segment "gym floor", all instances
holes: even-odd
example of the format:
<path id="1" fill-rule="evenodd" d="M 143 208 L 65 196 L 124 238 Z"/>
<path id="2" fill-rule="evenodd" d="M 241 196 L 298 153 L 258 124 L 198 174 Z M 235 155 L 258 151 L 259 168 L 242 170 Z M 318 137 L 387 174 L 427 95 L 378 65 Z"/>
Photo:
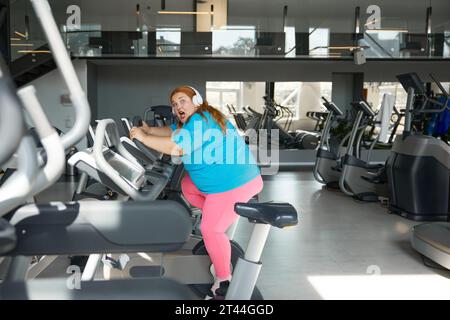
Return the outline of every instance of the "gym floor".
<path id="1" fill-rule="evenodd" d="M 265 185 L 259 201 L 285 201 L 294 205 L 299 212 L 299 223 L 296 227 L 284 230 L 272 229 L 262 257 L 263 266 L 258 285 L 265 298 L 270 299 L 450 299 L 450 271 L 445 271 L 425 266 L 420 255 L 411 248 L 409 241 L 409 229 L 417 223 L 392 214 L 379 204 L 358 202 L 338 191 L 330 191 L 314 180 L 311 170 L 283 171 L 274 176 L 265 178 Z M 249 225 L 241 219 L 236 237 L 237 242 L 244 243 L 248 239 Z"/>
<path id="2" fill-rule="evenodd" d="M 259 201 L 285 201 L 294 205 L 299 213 L 299 226 L 283 230 L 272 228 L 262 257 L 263 267 L 257 284 L 265 299 L 392 299 L 450 299 L 450 271 L 444 271 L 439 268 L 425 266 L 420 255 L 411 248 L 409 241 L 410 228 L 417 223 L 388 213 L 387 209 L 379 204 L 358 202 L 337 191 L 331 191 L 323 188 L 314 179 L 310 169 L 280 171 L 277 175 L 264 177 L 265 185 Z M 65 198 L 71 194 L 74 183 L 60 182 L 38 197 L 39 202 Z M 250 235 L 251 225 L 241 218 L 235 239 L 245 247 Z"/>

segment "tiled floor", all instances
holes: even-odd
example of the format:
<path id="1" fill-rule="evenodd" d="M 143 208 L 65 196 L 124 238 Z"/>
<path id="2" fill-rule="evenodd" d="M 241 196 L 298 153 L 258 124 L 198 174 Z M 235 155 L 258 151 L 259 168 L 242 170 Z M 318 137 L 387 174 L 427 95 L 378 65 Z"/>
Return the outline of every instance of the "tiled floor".
<path id="1" fill-rule="evenodd" d="M 410 228 L 417 222 L 410 221 L 395 215 L 388 214 L 387 209 L 378 204 L 357 202 L 338 191 L 327 190 L 314 180 L 310 171 L 280 172 L 275 176 L 266 178 L 263 192 L 260 198 L 263 201 L 275 200 L 288 202 L 295 206 L 299 214 L 299 223 L 297 227 L 285 230 L 273 229 L 262 257 L 263 267 L 258 285 L 264 296 L 269 299 L 326 299 L 330 298 L 343 299 L 349 298 L 364 299 L 401 299 L 405 298 L 420 299 L 434 298 L 450 299 L 450 272 L 434 269 L 424 266 L 421 257 L 409 245 Z M 236 238 L 241 243 L 246 243 L 251 229 L 249 223 L 241 219 Z"/>
<path id="2" fill-rule="evenodd" d="M 391 214 L 379 204 L 357 202 L 338 191 L 325 190 L 314 179 L 310 170 L 281 172 L 274 176 L 265 177 L 265 186 L 259 201 L 275 200 L 288 202 L 295 206 L 299 213 L 299 225 L 286 230 L 272 229 L 262 257 L 263 267 L 257 284 L 266 299 L 450 299 L 450 272 L 431 268 L 424 266 L 421 257 L 409 245 L 410 228 L 417 223 Z M 235 239 L 245 247 L 251 232 L 251 225 L 242 218 Z M 64 184 L 57 185 L 58 198 L 50 190 L 39 200 L 55 200 L 70 195 L 72 191 L 63 188 Z"/>

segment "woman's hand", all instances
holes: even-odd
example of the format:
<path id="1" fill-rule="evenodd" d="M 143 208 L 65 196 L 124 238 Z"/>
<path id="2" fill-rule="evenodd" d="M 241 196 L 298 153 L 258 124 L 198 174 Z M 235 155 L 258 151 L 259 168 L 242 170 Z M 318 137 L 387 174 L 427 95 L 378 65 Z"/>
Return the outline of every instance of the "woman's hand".
<path id="1" fill-rule="evenodd" d="M 170 136 L 160 136 L 147 134 L 143 131 L 142 127 L 133 127 L 130 131 L 130 139 L 136 139 L 148 147 L 165 154 L 171 155 L 182 156 L 184 151 L 177 145 L 172 140 Z M 172 130 L 168 127 L 167 127 L 170 131 Z"/>
<path id="2" fill-rule="evenodd" d="M 142 126 L 140 128 L 147 134 L 151 134 L 151 130 L 153 128 L 149 126 L 146 122 L 147 121 L 142 121 Z"/>
<path id="3" fill-rule="evenodd" d="M 130 138 L 131 140 L 136 139 L 140 141 L 142 141 L 146 134 L 143 129 L 142 127 L 132 127 L 130 131 Z"/>

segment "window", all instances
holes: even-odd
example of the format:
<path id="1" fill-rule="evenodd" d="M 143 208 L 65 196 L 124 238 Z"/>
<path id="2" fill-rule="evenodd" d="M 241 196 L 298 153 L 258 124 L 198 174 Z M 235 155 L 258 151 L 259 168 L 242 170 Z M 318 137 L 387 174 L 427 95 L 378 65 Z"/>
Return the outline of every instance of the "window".
<path id="1" fill-rule="evenodd" d="M 444 34 L 445 39 L 444 44 L 443 57 L 450 58 L 450 31 L 445 31 Z"/>
<path id="2" fill-rule="evenodd" d="M 181 28 L 157 28 L 156 33 L 157 48 L 156 53 L 157 56 L 165 56 L 172 55 L 178 56 L 180 52 L 181 34 Z"/>
<path id="3" fill-rule="evenodd" d="M 276 82 L 275 85 L 274 99 L 276 103 L 289 108 L 293 115 L 293 120 L 308 119 L 306 115 L 307 111 L 323 111 L 322 101 L 321 98 L 322 96 L 331 101 L 331 94 L 332 82 Z"/>
<path id="4" fill-rule="evenodd" d="M 242 82 L 206 82 L 206 97 L 209 104 L 216 107 L 220 109 L 223 113 L 228 114 L 228 111 L 225 105 L 229 104 L 233 105 L 237 109 L 241 108 L 242 104 L 241 98 L 242 96 Z"/>
<path id="5" fill-rule="evenodd" d="M 315 111 L 324 112 L 325 108 L 323 107 L 321 97 L 331 100 L 332 82 L 276 82 L 275 86 L 274 99 L 276 103 L 288 108 L 292 112 L 292 116 L 289 116 L 289 120 L 296 121 L 292 126 L 295 129 L 313 130 L 314 125 L 314 121 L 306 115 L 308 111 Z M 236 111 L 245 113 L 244 106 L 250 107 L 254 112 L 263 113 L 265 109 L 263 97 L 265 96 L 266 82 L 220 82 L 210 81 L 206 83 L 206 96 L 207 100 L 211 105 L 220 109 L 225 115 L 229 115 L 229 111 L 226 104 L 233 105 Z M 279 119 L 281 123 L 288 123 L 287 113 L 285 118 Z M 233 117 L 228 118 L 233 122 Z"/>
<path id="6" fill-rule="evenodd" d="M 443 88 L 448 92 L 446 93 L 450 93 L 450 82 L 443 82 L 442 84 Z M 439 92 L 440 94 L 440 91 Z"/>
<path id="7" fill-rule="evenodd" d="M 407 96 L 406 92 L 400 83 L 396 82 L 364 82 L 364 87 L 367 91 L 367 101 L 371 106 L 374 110 L 378 111 L 380 109 L 383 97 L 385 93 L 389 93 L 395 97 L 395 101 L 394 106 L 399 111 L 405 108 L 406 104 Z M 403 131 L 405 118 L 404 117 L 401 119 L 400 126 L 396 130 L 396 135 L 400 135 Z M 390 124 L 392 129 L 395 122 L 399 118 L 393 113 Z"/>
<path id="8" fill-rule="evenodd" d="M 361 45 L 369 47 L 365 49 L 366 57 L 382 57 L 386 58 L 391 57 L 398 57 L 402 55 L 400 48 L 400 44 L 402 41 L 402 33 L 395 31 L 387 31 L 367 30 L 363 39 L 360 38 L 359 45 Z"/>
<path id="9" fill-rule="evenodd" d="M 401 84 L 397 82 L 364 82 L 364 88 L 367 89 L 367 100 L 374 110 L 379 110 L 382 102 L 383 96 L 386 92 L 392 94 L 395 98 L 395 105 L 397 109 L 403 109 L 406 105 L 407 94 Z"/>
<path id="10" fill-rule="evenodd" d="M 328 54 L 329 38 L 329 33 L 330 33 L 328 28 L 310 28 L 309 31 L 310 35 L 309 37 L 309 41 L 310 55 L 313 56 L 327 56 Z"/>
<path id="11" fill-rule="evenodd" d="M 302 82 L 275 82 L 274 98 L 275 102 L 283 106 L 288 108 L 292 113 L 293 120 L 297 120 L 299 117 L 298 112 L 299 114 L 299 105 L 300 91 L 302 86 Z"/>
<path id="12" fill-rule="evenodd" d="M 295 51 L 296 44 L 295 27 L 286 27 L 284 28 L 285 36 L 285 47 L 286 57 L 295 57 L 296 55 L 296 49 Z"/>
<path id="13" fill-rule="evenodd" d="M 325 98 L 329 101 L 332 101 L 332 82 L 320 82 L 320 88 L 321 92 L 320 95 Z M 322 104 L 322 99 L 321 102 Z"/>
<path id="14" fill-rule="evenodd" d="M 227 26 L 227 29 L 217 30 L 212 31 L 212 50 L 214 54 L 227 55 L 252 56 L 255 54 L 255 26 Z"/>

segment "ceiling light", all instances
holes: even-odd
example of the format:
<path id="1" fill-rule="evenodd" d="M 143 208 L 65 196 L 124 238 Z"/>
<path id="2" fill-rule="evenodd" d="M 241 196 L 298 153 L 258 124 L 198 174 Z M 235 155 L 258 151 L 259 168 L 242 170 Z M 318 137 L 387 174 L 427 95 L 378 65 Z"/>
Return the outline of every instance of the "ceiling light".
<path id="1" fill-rule="evenodd" d="M 406 29 L 369 29 L 365 30 L 366 33 L 370 33 L 387 32 L 395 32 L 404 33 L 408 33 L 408 30 Z"/>
<path id="2" fill-rule="evenodd" d="M 320 49 L 339 50 L 347 50 L 352 51 L 358 49 L 366 49 L 371 48 L 368 46 L 319 46 L 310 50 L 309 52 L 316 51 L 314 50 Z"/>
<path id="3" fill-rule="evenodd" d="M 11 46 L 22 46 L 31 47 L 34 45 L 32 44 L 24 44 L 16 43 L 12 43 Z"/>
<path id="4" fill-rule="evenodd" d="M 19 50 L 18 53 L 26 53 L 26 54 L 30 53 L 47 54 L 51 53 L 51 51 L 47 50 Z"/>
<path id="5" fill-rule="evenodd" d="M 167 11 L 163 10 L 165 11 L 158 11 L 158 14 L 171 14 L 178 15 L 182 14 L 187 15 L 213 15 L 213 12 L 207 12 L 201 11 L 197 12 L 193 11 Z"/>
<path id="6" fill-rule="evenodd" d="M 361 48 L 360 46 L 329 46 L 328 49 L 331 50 L 351 50 L 349 51 Z"/>
<path id="7" fill-rule="evenodd" d="M 377 21 L 377 19 L 373 19 L 375 20 L 368 21 L 364 26 L 368 26 L 376 23 Z"/>
<path id="8" fill-rule="evenodd" d="M 27 38 L 27 34 L 23 34 L 17 31 L 14 32 L 14 33 L 19 36 L 23 38 Z"/>
<path id="9" fill-rule="evenodd" d="M 316 54 L 312 54 L 311 57 L 342 57 L 342 54 L 341 53 L 337 53 L 329 52 L 330 53 Z"/>

